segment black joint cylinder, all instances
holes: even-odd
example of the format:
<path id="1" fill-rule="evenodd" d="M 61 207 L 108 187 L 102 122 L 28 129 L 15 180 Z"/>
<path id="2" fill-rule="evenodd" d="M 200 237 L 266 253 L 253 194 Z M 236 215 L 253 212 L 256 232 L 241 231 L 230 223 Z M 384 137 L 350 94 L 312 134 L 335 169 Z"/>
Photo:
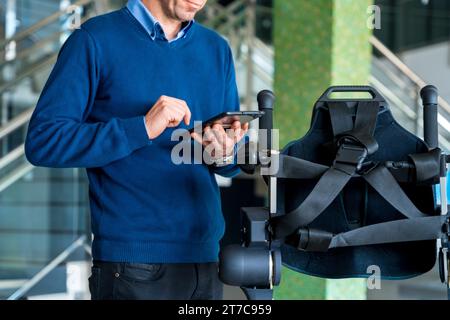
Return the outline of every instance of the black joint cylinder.
<path id="1" fill-rule="evenodd" d="M 431 85 L 430 85 L 423 87 L 420 93 L 420 95 L 422 99 L 424 105 L 427 105 L 432 104 L 437 105 L 438 103 L 438 99 L 439 93 L 438 95 L 438 90 L 435 86 Z"/>
<path id="2" fill-rule="evenodd" d="M 424 140 L 428 145 L 430 149 L 439 148 L 438 135 L 438 91 L 436 87 L 431 85 L 428 85 L 421 90 L 420 95 L 422 99 L 423 104 L 424 132 Z"/>
<path id="3" fill-rule="evenodd" d="M 272 136 L 271 132 L 273 128 L 273 110 L 275 99 L 275 95 L 270 90 L 264 90 L 258 93 L 257 98 L 258 106 L 259 110 L 264 112 L 264 115 L 260 118 L 259 123 L 259 127 L 260 131 L 259 138 L 260 144 L 265 144 L 264 149 L 270 150 L 272 147 Z"/>
<path id="4" fill-rule="evenodd" d="M 264 111 L 268 109 L 273 109 L 273 107 L 275 100 L 275 96 L 272 91 L 268 90 L 262 90 L 264 91 L 260 91 L 257 96 L 257 99 L 259 110 Z"/>
<path id="5" fill-rule="evenodd" d="M 267 288 L 270 287 L 271 265 L 272 254 L 269 248 L 261 247 L 243 247 L 239 245 L 229 245 L 222 249 L 220 254 L 219 273 L 219 277 L 223 283 L 234 286 Z"/>

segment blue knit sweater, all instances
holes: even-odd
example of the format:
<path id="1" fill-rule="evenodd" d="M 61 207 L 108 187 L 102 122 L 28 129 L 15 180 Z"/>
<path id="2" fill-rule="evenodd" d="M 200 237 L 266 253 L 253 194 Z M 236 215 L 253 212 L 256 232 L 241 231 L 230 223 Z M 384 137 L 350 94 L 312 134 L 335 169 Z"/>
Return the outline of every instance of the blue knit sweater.
<path id="1" fill-rule="evenodd" d="M 148 140 L 143 117 L 162 94 L 186 100 L 192 114 L 192 120 L 205 120 L 221 112 L 239 110 L 239 104 L 232 56 L 228 45 L 219 35 L 197 23 L 193 24 L 185 37 L 170 43 L 161 39 L 152 40 L 146 31 L 127 9 L 127 7 L 109 14 L 90 19 L 71 35 L 61 50 L 56 64 L 46 84 L 30 123 L 25 147 L 27 157 L 34 165 L 52 167 L 85 167 L 88 172 L 93 239 L 93 258 L 99 260 L 120 262 L 165 263 L 209 262 L 217 260 L 220 240 L 224 232 L 224 221 L 221 210 L 220 196 L 213 169 L 203 164 L 174 164 L 171 160 L 171 150 L 177 142 L 171 140 L 172 129 L 168 129 L 156 139 Z M 233 176 L 238 170 L 233 166 L 227 166 L 217 173 Z"/>

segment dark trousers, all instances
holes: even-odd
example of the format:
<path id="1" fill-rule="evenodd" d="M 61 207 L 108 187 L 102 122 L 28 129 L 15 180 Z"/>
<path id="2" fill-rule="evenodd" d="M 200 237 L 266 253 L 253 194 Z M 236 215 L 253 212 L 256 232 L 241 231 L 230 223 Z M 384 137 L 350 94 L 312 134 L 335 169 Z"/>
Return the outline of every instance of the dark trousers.
<path id="1" fill-rule="evenodd" d="M 94 261 L 92 268 L 92 273 L 89 279 L 89 287 L 92 300 L 221 300 L 223 293 L 223 286 L 218 277 L 217 263 L 211 263 L 167 264 L 155 264 L 121 263 Z"/>

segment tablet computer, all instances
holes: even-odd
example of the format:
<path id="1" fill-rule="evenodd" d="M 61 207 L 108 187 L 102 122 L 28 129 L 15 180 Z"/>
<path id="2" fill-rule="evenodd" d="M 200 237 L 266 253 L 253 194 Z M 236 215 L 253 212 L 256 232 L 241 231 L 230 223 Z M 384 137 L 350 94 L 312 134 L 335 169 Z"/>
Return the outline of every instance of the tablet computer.
<path id="1" fill-rule="evenodd" d="M 202 122 L 201 125 L 195 126 L 189 129 L 189 132 L 202 131 L 207 126 L 211 126 L 215 124 L 221 124 L 225 130 L 231 128 L 231 125 L 236 121 L 240 121 L 241 125 L 248 123 L 263 116 L 265 112 L 261 111 L 237 111 L 233 112 L 224 112 L 211 118 L 206 121 Z M 200 126 L 202 127 L 200 130 Z"/>

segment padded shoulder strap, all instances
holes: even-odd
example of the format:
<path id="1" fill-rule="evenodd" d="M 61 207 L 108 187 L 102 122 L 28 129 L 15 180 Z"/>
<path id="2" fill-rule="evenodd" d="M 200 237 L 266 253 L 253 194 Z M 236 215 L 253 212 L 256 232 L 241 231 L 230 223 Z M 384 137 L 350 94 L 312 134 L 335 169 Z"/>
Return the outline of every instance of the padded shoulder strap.
<path id="1" fill-rule="evenodd" d="M 350 131 L 346 132 L 341 135 L 344 138 L 349 137 L 355 140 L 362 145 L 367 149 L 369 155 L 375 153 L 378 149 L 378 145 L 373 136 L 375 130 L 377 119 L 378 113 L 381 105 L 377 102 L 371 101 L 363 101 L 359 102 L 357 112 L 354 129 Z"/>
<path id="2" fill-rule="evenodd" d="M 306 226 L 315 220 L 334 200 L 360 168 L 368 153 L 368 149 L 376 152 L 377 145 L 372 136 L 375 128 L 379 107 L 379 103 L 369 102 L 359 102 L 355 124 L 355 129 L 341 134 L 342 142 L 341 140 L 334 164 L 327 170 L 323 174 L 314 188 L 304 201 L 295 209 L 285 215 L 276 217 L 272 219 L 271 224 L 275 238 L 283 238 L 295 232 L 298 228 Z M 337 117 L 347 119 L 347 113 L 342 104 L 336 104 L 333 108 L 329 108 L 334 130 L 338 131 L 343 129 L 344 125 L 338 125 Z M 317 173 L 317 166 L 311 164 L 309 168 L 310 173 Z M 298 161 L 297 165 L 302 166 L 306 164 Z M 348 136 L 351 141 L 347 141 Z"/>
<path id="3" fill-rule="evenodd" d="M 329 102 L 327 103 L 331 121 L 333 133 L 334 136 L 337 136 L 345 132 L 352 130 L 353 126 L 352 114 L 350 110 L 345 102 Z"/>

